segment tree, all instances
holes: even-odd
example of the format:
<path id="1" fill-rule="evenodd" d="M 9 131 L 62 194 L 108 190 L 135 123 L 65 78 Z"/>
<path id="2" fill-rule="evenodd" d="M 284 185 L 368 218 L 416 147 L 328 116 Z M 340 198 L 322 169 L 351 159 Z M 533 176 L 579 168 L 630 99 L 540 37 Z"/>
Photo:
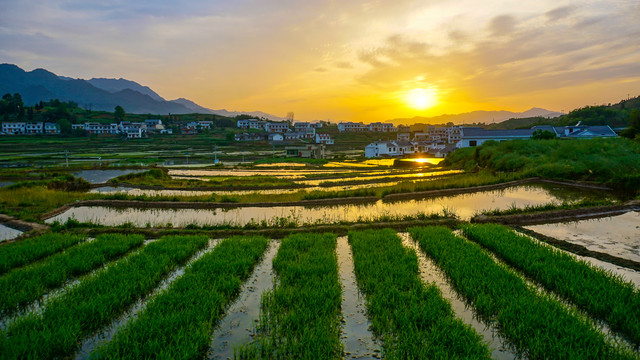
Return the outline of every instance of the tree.
<path id="1" fill-rule="evenodd" d="M 119 122 L 124 120 L 125 112 L 125 110 L 119 105 L 118 105 L 115 107 L 114 116 L 115 121 Z"/>
<path id="2" fill-rule="evenodd" d="M 547 130 L 538 129 L 533 132 L 531 139 L 542 140 L 547 140 L 554 139 L 556 138 L 556 134 L 552 132 Z"/>
<path id="3" fill-rule="evenodd" d="M 637 109 L 635 109 L 630 112 L 628 119 L 630 126 L 621 133 L 621 135 L 632 139 L 636 138 L 640 133 L 640 111 Z"/>

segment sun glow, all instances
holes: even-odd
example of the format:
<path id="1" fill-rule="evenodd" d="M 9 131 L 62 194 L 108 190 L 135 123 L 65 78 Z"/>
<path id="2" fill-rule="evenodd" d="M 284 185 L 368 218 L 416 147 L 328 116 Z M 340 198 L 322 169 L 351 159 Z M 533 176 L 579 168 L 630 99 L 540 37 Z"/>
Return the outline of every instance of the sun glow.
<path id="1" fill-rule="evenodd" d="M 435 106 L 438 102 L 437 90 L 433 88 L 416 88 L 405 92 L 404 100 L 408 106 L 414 109 L 423 110 Z"/>

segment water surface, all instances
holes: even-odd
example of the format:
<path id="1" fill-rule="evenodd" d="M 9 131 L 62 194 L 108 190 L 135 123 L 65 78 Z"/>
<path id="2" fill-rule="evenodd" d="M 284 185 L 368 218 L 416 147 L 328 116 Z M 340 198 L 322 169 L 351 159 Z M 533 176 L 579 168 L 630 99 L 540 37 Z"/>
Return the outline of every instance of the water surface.
<path id="1" fill-rule="evenodd" d="M 4 225 L 0 224 L 0 242 L 6 240 L 10 240 L 16 238 L 21 235 L 23 234 L 23 232 Z"/>
<path id="2" fill-rule="evenodd" d="M 97 183 L 103 183 L 113 178 L 123 175 L 142 172 L 147 170 L 139 169 L 133 169 L 117 170 L 85 170 L 72 173 L 74 176 L 82 178 L 92 184 Z"/>

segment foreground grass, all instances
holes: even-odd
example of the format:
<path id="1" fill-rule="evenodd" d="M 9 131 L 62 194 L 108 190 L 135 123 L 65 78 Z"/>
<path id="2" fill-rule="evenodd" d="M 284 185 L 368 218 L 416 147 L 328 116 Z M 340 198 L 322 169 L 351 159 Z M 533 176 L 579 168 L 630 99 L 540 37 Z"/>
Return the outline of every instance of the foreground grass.
<path id="1" fill-rule="evenodd" d="M 0 246 L 0 276 L 10 270 L 33 262 L 60 251 L 84 240 L 84 237 L 64 234 L 54 234 L 47 234 Z"/>
<path id="2" fill-rule="evenodd" d="M 469 327 L 456 318 L 450 305 L 443 297 L 435 284 L 423 285 L 418 275 L 418 266 L 416 253 L 403 247 L 401 240 L 394 231 L 388 229 L 381 231 L 350 232 L 349 239 L 353 253 L 357 280 L 367 299 L 367 312 L 372 321 L 374 331 L 382 336 L 384 343 L 384 357 L 388 359 L 410 359 L 459 358 L 490 359 L 490 354 L 486 345 L 482 343 L 482 338 Z"/>
<path id="3" fill-rule="evenodd" d="M 19 318 L 0 333 L 0 354 L 6 359 L 45 358 L 61 357 L 72 354 L 80 340 L 84 337 L 106 325 L 144 294 L 152 290 L 167 273 L 186 260 L 199 249 L 205 246 L 208 240 L 204 237 L 178 237 L 163 238 L 144 247 L 141 251 L 118 262 L 92 277 L 86 279 L 63 295 L 50 301 L 42 314 L 31 313 Z"/>
<path id="4" fill-rule="evenodd" d="M 477 244 L 465 240 L 452 234 L 450 229 L 441 227 L 409 228 L 411 234 L 428 256 L 432 258 L 447 274 L 456 290 L 462 295 L 476 308 L 478 312 L 489 319 L 495 320 L 500 330 L 513 345 L 528 358 L 537 359 L 553 358 L 568 359 L 632 359 L 637 357 L 609 342 L 593 323 L 549 297 L 528 286 L 516 273 L 499 264 Z"/>
<path id="5" fill-rule="evenodd" d="M 262 309 L 256 342 L 240 349 L 240 358 L 299 359 L 342 359 L 342 345 L 339 338 L 340 324 L 341 287 L 338 275 L 337 256 L 335 252 L 337 237 L 332 234 L 301 234 L 290 236 L 282 240 L 278 253 L 273 261 L 274 269 L 278 276 L 278 281 L 273 290 L 264 293 L 262 299 Z"/>
<path id="6" fill-rule="evenodd" d="M 223 316 L 225 307 L 238 291 L 243 282 L 247 279 L 255 265 L 266 248 L 268 241 L 262 237 L 233 237 L 222 241 L 212 252 L 203 256 L 185 271 L 184 275 L 174 282 L 167 291 L 153 299 L 135 321 L 131 322 L 115 336 L 114 340 L 96 353 L 101 358 L 137 359 L 148 358 L 163 358 L 167 359 L 188 358 L 196 358 L 206 352 L 214 326 Z"/>
<path id="7" fill-rule="evenodd" d="M 631 283 L 625 281 L 620 277 L 602 269 L 593 266 L 566 253 L 518 234 L 506 227 L 499 225 L 487 224 L 489 225 L 469 225 L 462 227 L 466 236 L 500 256 L 505 262 L 518 269 L 547 288 L 568 299 L 594 317 L 606 320 L 613 329 L 620 331 L 635 343 L 640 345 L 640 294 Z"/>
<path id="8" fill-rule="evenodd" d="M 85 274 L 109 261 L 142 244 L 144 238 L 139 235 L 128 236 L 116 234 L 100 235 L 96 240 L 78 245 L 70 248 L 64 252 L 52 256 L 42 261 L 27 267 L 13 270 L 4 276 L 0 277 L 0 313 L 11 312 L 39 298 L 47 291 L 60 286 L 69 278 Z"/>

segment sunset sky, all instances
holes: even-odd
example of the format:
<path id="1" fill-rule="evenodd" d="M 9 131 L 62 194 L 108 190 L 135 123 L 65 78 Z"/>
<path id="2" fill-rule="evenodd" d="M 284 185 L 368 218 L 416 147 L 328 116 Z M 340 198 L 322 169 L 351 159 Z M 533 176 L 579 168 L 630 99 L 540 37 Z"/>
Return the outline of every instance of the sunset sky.
<path id="1" fill-rule="evenodd" d="M 99 77 L 126 78 L 150 87 L 167 99 L 185 97 L 209 108 L 248 111 L 261 110 L 281 117 L 292 110 L 298 120 L 324 120 L 381 121 L 395 118 L 459 113 L 477 110 L 500 110 L 523 111 L 535 106 L 565 112 L 580 106 L 612 102 L 640 94 L 640 2 L 636 0 L 594 0 L 576 1 L 554 0 L 520 1 L 510 0 L 344 1 L 290 0 L 177 1 L 173 0 L 117 1 L 70 0 L 64 1 L 0 0 L 0 62 L 15 64 L 28 71 L 41 67 L 60 75 L 83 78 Z"/>

